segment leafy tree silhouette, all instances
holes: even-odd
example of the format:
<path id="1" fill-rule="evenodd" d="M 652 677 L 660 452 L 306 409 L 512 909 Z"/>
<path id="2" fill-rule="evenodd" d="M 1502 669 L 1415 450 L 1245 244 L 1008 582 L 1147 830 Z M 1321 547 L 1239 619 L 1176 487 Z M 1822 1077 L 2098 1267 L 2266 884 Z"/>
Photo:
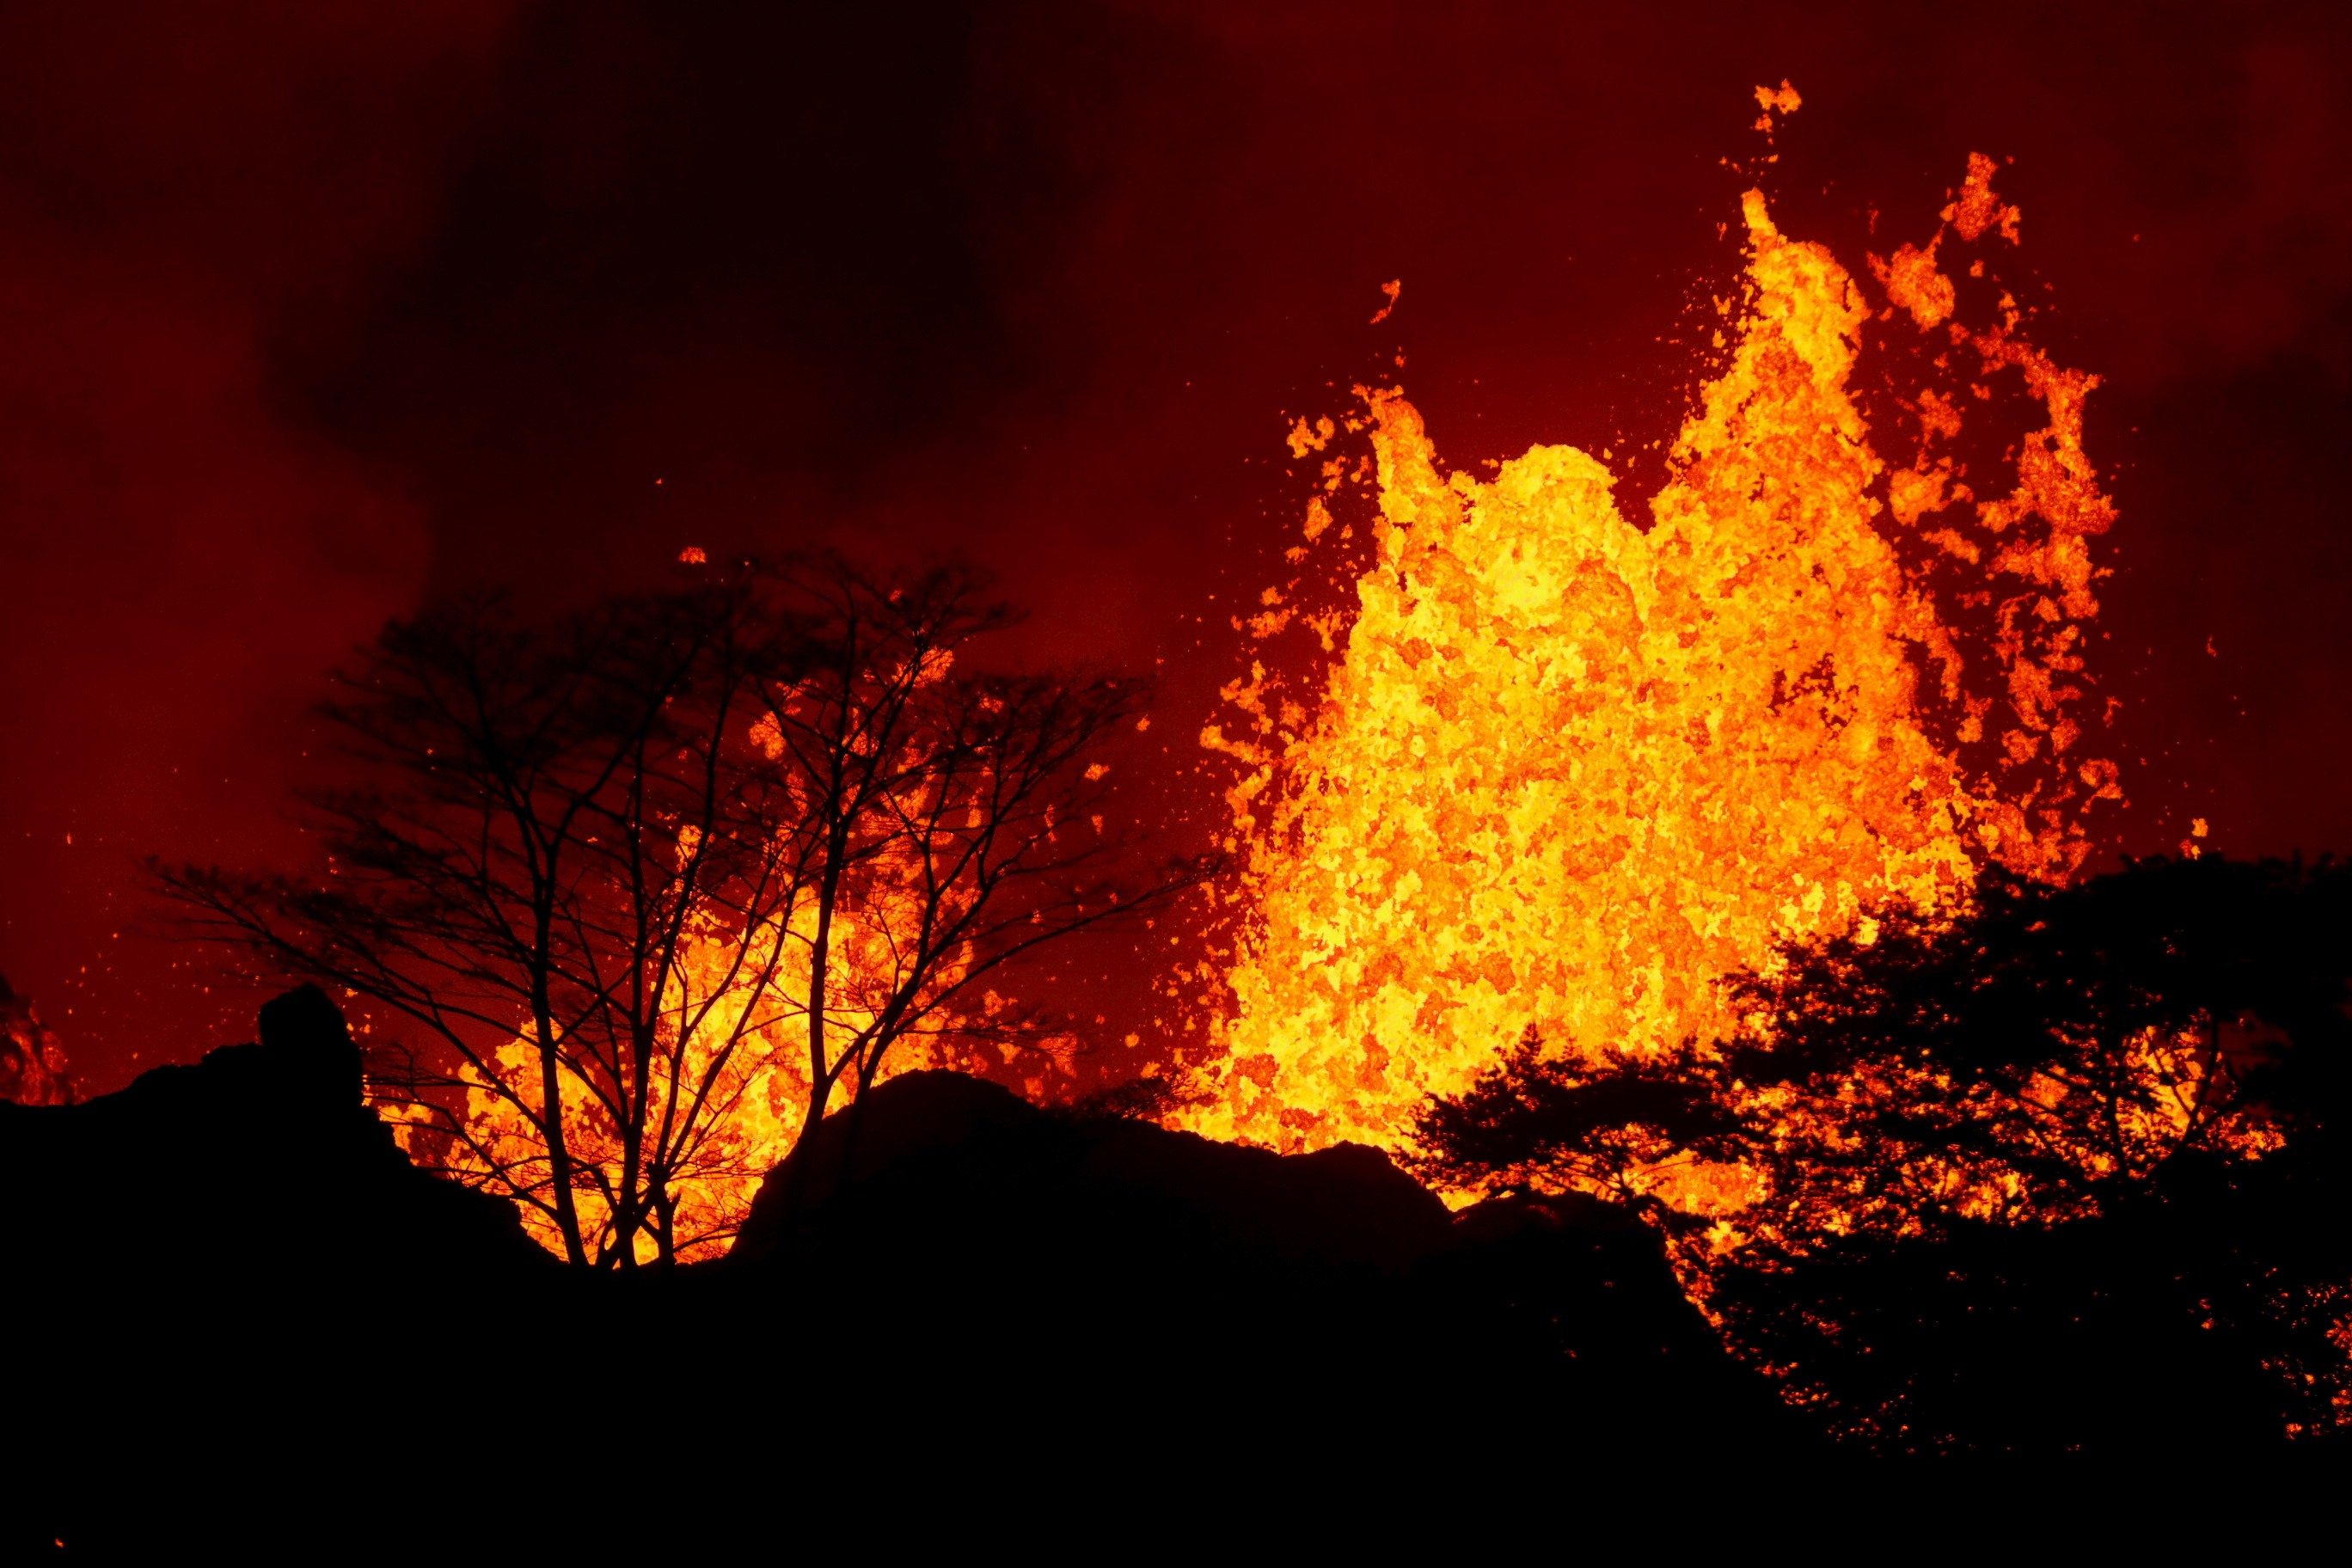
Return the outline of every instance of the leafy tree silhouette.
<path id="1" fill-rule="evenodd" d="M 1612 1053 L 1590 1065 L 1545 1058 L 1543 1038 L 1530 1027 L 1499 1067 L 1483 1075 L 1459 1097 L 1433 1100 L 1423 1108 L 1407 1163 L 1426 1183 L 1442 1189 L 1475 1189 L 1497 1195 L 1581 1191 L 1606 1197 L 1675 1232 L 1706 1224 L 1658 1197 L 1649 1179 L 1664 1164 L 1690 1159 L 1736 1160 L 1747 1150 L 1747 1122 L 1719 1095 L 1711 1063 L 1690 1047 L 1660 1058 Z"/>
<path id="2" fill-rule="evenodd" d="M 699 568 L 676 591 L 614 599 L 554 622 L 530 623 L 502 599 L 443 608 L 387 626 L 324 710 L 369 782 L 308 798 L 326 864 L 306 877 L 156 865 L 152 873 L 198 935 L 234 944 L 274 970 L 359 994 L 425 1028 L 425 1050 L 372 1053 L 374 1095 L 407 1118 L 411 1142 L 453 1173 L 515 1198 L 536 1230 L 574 1263 L 617 1267 L 710 1254 L 730 1239 L 785 1138 L 809 1136 L 838 1094 L 862 1095 L 910 1043 L 960 1034 L 1029 1039 L 1041 1016 L 996 1003 L 987 979 L 1036 946 L 1144 910 L 1205 874 L 1203 865 L 1171 864 L 1129 883 L 1130 838 L 1105 826 L 1094 748 L 1142 701 L 1139 684 L 1108 677 L 984 674 L 958 667 L 973 642 L 1014 619 L 973 571 L 957 566 L 878 576 L 828 556 L 769 567 Z"/>
<path id="3" fill-rule="evenodd" d="M 1895 912 L 1845 939 L 1784 951 L 1779 968 L 1734 982 L 1746 1026 L 1736 1038 L 1653 1061 L 1547 1062 L 1531 1042 L 1458 1099 L 1430 1105 L 1420 1121 L 1423 1170 L 1461 1187 L 1563 1184 L 1616 1198 L 1681 1237 L 1707 1224 L 1661 1197 L 1655 1173 L 1680 1160 L 1745 1165 L 1761 1194 L 1734 1217 L 1744 1241 L 1727 1257 L 1684 1248 L 1709 1310 L 1735 1343 L 1836 1431 L 1888 1452 L 1915 1455 L 2216 1452 L 2340 1433 L 2352 1418 L 2352 1248 L 2339 1220 L 2352 1192 L 2351 876 L 2339 867 L 2150 859 L 2064 889 L 1988 872 L 1970 908 L 1950 919 Z"/>

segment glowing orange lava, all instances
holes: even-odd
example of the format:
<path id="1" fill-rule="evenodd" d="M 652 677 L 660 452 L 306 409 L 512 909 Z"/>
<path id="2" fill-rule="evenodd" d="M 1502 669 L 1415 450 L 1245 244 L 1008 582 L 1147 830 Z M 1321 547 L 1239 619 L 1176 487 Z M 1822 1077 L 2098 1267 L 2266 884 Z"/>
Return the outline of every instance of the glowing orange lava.
<path id="1" fill-rule="evenodd" d="M 660 1047 L 650 1058 L 651 1098 L 656 1105 L 706 1091 L 713 1110 L 669 1186 L 678 1260 L 690 1262 L 723 1255 L 767 1175 L 792 1150 L 804 1119 L 810 1087 L 806 1047 L 814 916 L 803 912 L 782 937 L 778 977 L 766 986 L 746 981 L 744 953 L 777 942 L 775 931 L 748 937 L 714 921 L 685 945 Z M 536 1046 L 525 1034 L 495 1052 L 505 1087 L 494 1087 L 468 1069 L 461 1121 L 471 1142 L 436 1145 L 436 1163 L 469 1184 L 541 1191 L 547 1184 L 548 1152 L 534 1096 Z M 895 920 L 888 900 L 838 912 L 830 935 L 825 1026 L 837 1034 L 864 1027 L 896 976 L 891 954 L 908 921 Z M 574 1166 L 587 1173 L 573 1194 L 584 1233 L 593 1244 L 609 1239 L 614 1205 L 603 1178 L 622 1169 L 625 1155 L 620 1130 L 592 1096 L 574 1090 L 564 1100 L 565 1142 Z M 907 1041 L 877 1073 L 877 1081 L 922 1067 L 971 1065 L 929 1038 Z M 424 1106 L 382 1103 L 405 1148 L 436 1124 Z M 562 1235 L 541 1208 L 517 1204 L 525 1229 L 552 1254 L 563 1255 Z M 633 1247 L 640 1263 L 656 1257 L 653 1238 L 639 1233 Z"/>
<path id="2" fill-rule="evenodd" d="M 2082 448 L 2083 398 L 2095 383 L 2024 344 L 2013 300 L 1985 331 L 1961 328 L 1937 238 L 1873 264 L 1887 298 L 1943 355 L 1973 354 L 1984 381 L 2012 369 L 2049 422 L 2018 446 L 2010 490 L 1978 501 L 1952 452 L 1960 405 L 1930 390 L 1905 404 L 1917 434 L 1901 467 L 1882 458 L 1849 388 L 1873 303 L 1824 247 L 1786 238 L 1749 191 L 1745 301 L 1723 301 L 1730 358 L 1681 431 L 1646 531 L 1619 512 L 1605 462 L 1569 446 L 1537 446 L 1484 479 L 1444 469 L 1420 413 L 1398 390 L 1368 390 L 1360 420 L 1378 466 L 1377 563 L 1357 583 L 1350 626 L 1318 626 L 1325 648 L 1345 642 L 1319 705 L 1286 698 L 1262 664 L 1227 691 L 1242 718 L 1202 737 L 1246 765 L 1231 795 L 1248 905 L 1205 1104 L 1186 1114 L 1195 1131 L 1297 1151 L 1349 1139 L 1396 1148 L 1424 1096 L 1456 1092 L 1531 1028 L 1560 1055 L 1663 1048 L 1729 1032 L 1720 976 L 1769 962 L 1776 943 L 1869 929 L 1875 908 L 1945 909 L 1966 896 L 1982 858 L 2061 879 L 2081 862 L 2086 805 L 2117 795 L 2113 763 L 2080 757 L 2083 624 L 2096 613 L 2088 540 L 2114 518 Z M 1963 243 L 2018 234 L 1979 156 L 1944 220 Z M 1293 430 L 1294 455 L 1322 450 L 1341 434 L 1330 421 Z M 1269 638 L 1289 621 L 1281 592 L 1249 629 Z M 1328 536 L 1332 513 L 1320 495 L 1308 508 L 1307 540 Z"/>

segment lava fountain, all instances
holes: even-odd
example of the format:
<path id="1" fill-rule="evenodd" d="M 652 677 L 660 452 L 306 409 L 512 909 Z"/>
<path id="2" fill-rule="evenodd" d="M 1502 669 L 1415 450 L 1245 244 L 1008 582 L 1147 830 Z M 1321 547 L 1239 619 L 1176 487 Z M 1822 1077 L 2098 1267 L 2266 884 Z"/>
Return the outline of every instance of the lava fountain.
<path id="1" fill-rule="evenodd" d="M 1681 430 L 1645 530 L 1618 510 L 1607 463 L 1570 446 L 1537 446 L 1483 479 L 1444 468 L 1420 411 L 1398 390 L 1366 389 L 1348 432 L 1369 441 L 1377 484 L 1376 554 L 1342 616 L 1316 627 L 1334 657 L 1320 700 L 1291 699 L 1262 662 L 1226 691 L 1241 720 L 1202 737 L 1245 765 L 1232 795 L 1244 912 L 1195 1131 L 1295 1152 L 1349 1139 L 1397 1148 L 1423 1097 L 1457 1091 L 1530 1030 L 1560 1056 L 1654 1051 L 1728 1032 L 1723 975 L 1771 963 L 1778 944 L 1870 931 L 1874 910 L 1952 908 L 1987 860 L 2062 879 L 2082 861 L 2090 805 L 2119 797 L 2114 763 L 2085 754 L 2084 626 L 2096 612 L 2089 543 L 2115 517 L 2081 445 L 2087 375 L 2060 369 L 2022 340 L 2017 302 L 2001 293 L 1996 325 L 1963 327 L 1938 247 L 2017 237 L 2017 212 L 1993 195 L 1991 161 L 1975 157 L 1933 241 L 1872 262 L 1881 302 L 1823 247 L 1782 236 L 1759 191 L 1747 194 L 1744 298 L 1720 302 L 1727 356 Z M 1917 360 L 1966 392 L 1916 388 L 1876 446 L 1850 384 L 1871 317 L 1916 336 Z M 1969 395 L 1994 405 L 1997 382 L 2046 423 L 1971 473 L 1958 441 Z M 1293 432 L 1299 454 L 1349 439 L 1328 420 Z M 1264 639 L 1289 623 L 1278 589 L 1251 630 Z M 1335 534 L 1321 495 L 1307 520 L 1309 544 Z"/>

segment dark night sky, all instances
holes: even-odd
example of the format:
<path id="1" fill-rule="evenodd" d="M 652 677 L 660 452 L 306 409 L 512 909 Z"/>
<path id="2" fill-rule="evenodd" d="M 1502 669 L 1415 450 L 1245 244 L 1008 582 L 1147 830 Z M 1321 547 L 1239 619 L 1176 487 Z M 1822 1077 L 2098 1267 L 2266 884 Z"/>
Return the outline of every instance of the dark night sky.
<path id="1" fill-rule="evenodd" d="M 136 856 L 250 861 L 292 852 L 286 806 L 322 671 L 383 619 L 436 591 L 503 581 L 555 603 L 655 573 L 685 543 L 742 551 L 827 540 L 880 552 L 964 549 L 1037 613 L 1027 652 L 1164 668 L 1172 771 L 1234 658 L 1217 601 L 1266 582 L 1300 498 L 1281 469 L 1284 413 L 1327 411 L 1381 353 L 1409 352 L 1403 380 L 1453 461 L 1663 434 L 1679 411 L 1690 365 L 1662 342 L 1696 289 L 1737 267 L 1716 226 L 1735 216 L 1755 83 L 1793 79 L 1807 102 L 1780 142 L 1783 228 L 1836 241 L 1874 205 L 1895 233 L 1924 239 L 1971 148 L 2016 160 L 2000 184 L 2026 212 L 2021 275 L 2055 286 L 2041 341 L 2102 374 L 2089 440 L 2124 509 L 2105 597 L 2132 795 L 2121 847 L 2168 846 L 2194 811 L 2231 853 L 2352 848 L 2343 712 L 2352 684 L 2352 545 L 2338 471 L 2352 395 L 2352 37 L 2336 6 L 1010 5 L 965 8 L 609 2 L 536 5 L 74 0 L 0 10 L 0 966 L 39 1000 L 90 1089 L 241 1033 L 247 999 L 207 993 L 191 955 L 140 935 Z M 1370 330 L 1381 281 L 1402 278 L 1402 308 Z"/>

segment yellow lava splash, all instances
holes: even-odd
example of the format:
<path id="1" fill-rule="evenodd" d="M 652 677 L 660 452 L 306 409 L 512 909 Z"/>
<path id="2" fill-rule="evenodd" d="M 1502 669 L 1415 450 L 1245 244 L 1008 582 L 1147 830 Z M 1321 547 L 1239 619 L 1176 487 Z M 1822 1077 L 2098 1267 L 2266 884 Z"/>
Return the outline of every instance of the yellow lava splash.
<path id="1" fill-rule="evenodd" d="M 1425 1095 L 1456 1092 L 1531 1028 L 1560 1055 L 1658 1050 L 1728 1033 L 1720 976 L 1769 962 L 1776 943 L 1868 929 L 1874 908 L 1949 908 L 1971 888 L 1979 857 L 2063 878 L 2083 857 L 2082 808 L 2116 795 L 2113 764 L 2078 759 L 2082 623 L 2095 612 L 2086 539 L 2114 517 L 2082 450 L 2082 398 L 2094 384 L 2021 344 L 2012 301 L 2000 329 L 1964 332 L 1933 241 L 1879 266 L 1892 311 L 1978 355 L 1984 375 L 2014 367 L 2051 420 L 2015 454 L 2016 489 L 1977 507 L 1948 450 L 1961 416 L 1932 392 L 1906 406 L 1918 420 L 1916 460 L 1889 469 L 1849 390 L 1871 303 L 1824 247 L 1783 237 L 1754 191 L 1746 195 L 1747 293 L 1727 364 L 1681 431 L 1646 531 L 1617 510 L 1610 468 L 1578 448 L 1538 445 L 1483 479 L 1443 469 L 1420 413 L 1397 391 L 1365 393 L 1379 489 L 1378 548 L 1320 707 L 1285 701 L 1262 667 L 1227 690 L 1244 723 L 1202 738 L 1247 764 L 1232 797 L 1254 913 L 1239 940 L 1208 1101 L 1186 1114 L 1194 1131 L 1296 1151 L 1349 1139 L 1397 1148 Z M 1994 202 L 1985 159 L 1946 216 L 1971 242 L 1993 226 L 2013 242 L 2017 214 Z M 1948 614 L 1967 609 L 1991 628 L 1974 667 Z M 1336 434 L 1329 423 L 1293 433 L 1298 456 Z M 1319 496 L 1307 520 L 1310 542 L 1332 521 Z M 1981 741 L 1997 760 L 1966 766 L 1964 744 Z M 1934 573 L 1968 572 L 1957 594 Z"/>

